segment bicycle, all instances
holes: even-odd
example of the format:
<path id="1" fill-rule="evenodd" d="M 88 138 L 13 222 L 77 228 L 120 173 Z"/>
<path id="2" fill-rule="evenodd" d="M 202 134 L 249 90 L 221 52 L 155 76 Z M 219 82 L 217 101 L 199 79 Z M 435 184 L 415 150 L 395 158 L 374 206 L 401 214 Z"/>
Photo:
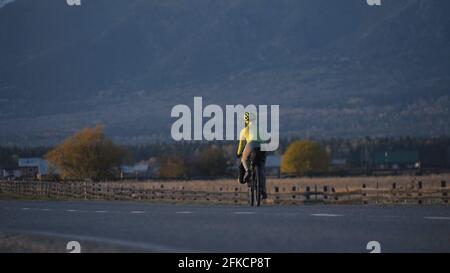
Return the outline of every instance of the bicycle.
<path id="1" fill-rule="evenodd" d="M 255 206 L 255 204 L 259 207 L 261 203 L 261 199 L 262 179 L 265 179 L 264 167 L 266 158 L 265 152 L 258 150 L 252 152 L 250 156 L 250 168 L 251 174 L 249 192 L 249 202 L 251 206 Z"/>

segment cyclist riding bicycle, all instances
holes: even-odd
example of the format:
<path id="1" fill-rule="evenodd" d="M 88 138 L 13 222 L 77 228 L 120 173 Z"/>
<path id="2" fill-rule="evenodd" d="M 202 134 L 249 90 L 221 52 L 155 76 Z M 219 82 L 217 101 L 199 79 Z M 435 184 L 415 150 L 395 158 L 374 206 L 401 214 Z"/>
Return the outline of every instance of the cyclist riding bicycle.
<path id="1" fill-rule="evenodd" d="M 241 164 L 239 168 L 239 181 L 241 184 L 248 183 L 252 175 L 250 171 L 249 164 L 249 159 L 252 153 L 257 154 L 263 157 L 261 168 L 262 172 L 261 183 L 261 195 L 262 199 L 267 199 L 266 188 L 265 173 L 264 169 L 265 161 L 265 152 L 260 150 L 261 146 L 261 140 L 259 134 L 258 128 L 253 127 L 256 122 L 256 117 L 253 113 L 245 112 L 244 116 L 245 126 L 240 133 L 239 144 L 237 152 L 237 158 L 241 157 Z"/>

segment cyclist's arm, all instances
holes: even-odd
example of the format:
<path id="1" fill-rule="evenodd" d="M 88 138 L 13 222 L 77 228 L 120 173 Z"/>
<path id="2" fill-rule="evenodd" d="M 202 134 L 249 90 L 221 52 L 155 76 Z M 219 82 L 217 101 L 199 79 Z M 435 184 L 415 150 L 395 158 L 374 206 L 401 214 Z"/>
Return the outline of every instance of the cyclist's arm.
<path id="1" fill-rule="evenodd" d="M 242 129 L 240 133 L 239 144 L 237 152 L 238 157 L 239 156 L 241 156 L 245 147 L 244 143 L 245 139 L 245 129 Z"/>

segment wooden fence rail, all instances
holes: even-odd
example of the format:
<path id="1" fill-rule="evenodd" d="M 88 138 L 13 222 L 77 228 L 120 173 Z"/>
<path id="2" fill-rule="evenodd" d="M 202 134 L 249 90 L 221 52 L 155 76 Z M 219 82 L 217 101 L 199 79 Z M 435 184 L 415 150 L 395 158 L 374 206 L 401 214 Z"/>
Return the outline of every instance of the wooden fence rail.
<path id="1" fill-rule="evenodd" d="M 145 182 L 51 182 L 29 181 L 0 181 L 0 196 L 8 195 L 37 198 L 46 198 L 60 200 L 124 200 L 128 201 L 135 200 L 165 202 L 196 202 L 211 203 L 246 204 L 248 199 L 248 189 L 246 185 L 240 185 L 231 180 L 218 182 L 214 181 L 160 182 L 151 181 Z M 361 182 L 349 185 L 339 181 L 333 182 L 333 178 L 325 181 L 305 180 L 289 180 L 281 179 L 269 182 L 267 187 L 268 191 L 268 203 L 277 204 L 303 204 L 312 203 L 335 204 L 448 204 L 448 185 L 447 180 L 440 180 L 439 183 L 414 179 L 408 182 L 402 181 L 402 183 L 381 181 L 370 181 L 366 183 L 367 179 L 361 178 Z"/>

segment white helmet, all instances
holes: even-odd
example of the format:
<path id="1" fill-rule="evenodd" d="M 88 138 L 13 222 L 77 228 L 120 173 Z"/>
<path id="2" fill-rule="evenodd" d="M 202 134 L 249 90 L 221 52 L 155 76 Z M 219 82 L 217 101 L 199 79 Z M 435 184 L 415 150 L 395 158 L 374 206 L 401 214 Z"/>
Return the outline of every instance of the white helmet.
<path id="1" fill-rule="evenodd" d="M 256 119 L 256 115 L 253 113 L 249 112 L 245 112 L 244 117 L 245 124 L 246 123 L 254 122 Z"/>

